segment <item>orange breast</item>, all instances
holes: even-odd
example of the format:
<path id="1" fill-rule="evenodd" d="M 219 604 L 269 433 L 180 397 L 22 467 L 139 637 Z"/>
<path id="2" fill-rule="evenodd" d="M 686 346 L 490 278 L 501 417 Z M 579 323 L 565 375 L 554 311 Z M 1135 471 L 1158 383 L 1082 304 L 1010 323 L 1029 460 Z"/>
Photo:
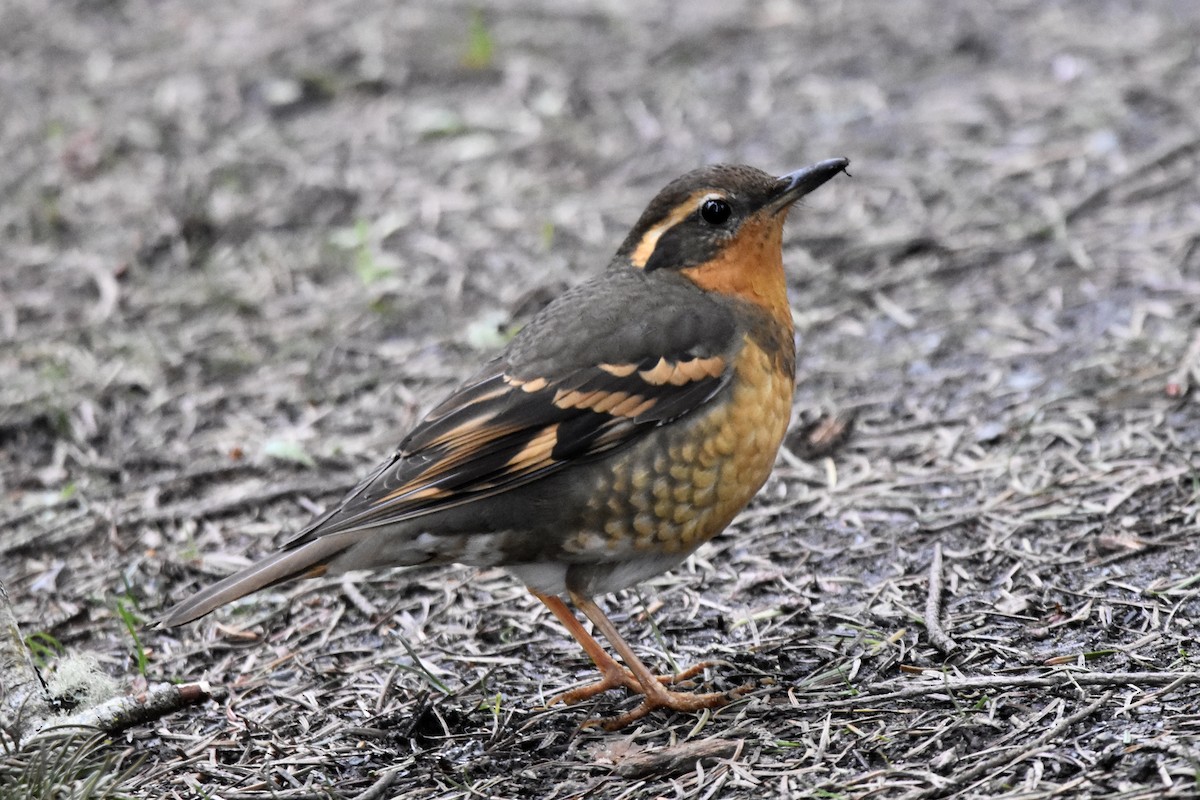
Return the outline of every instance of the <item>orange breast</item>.
<path id="1" fill-rule="evenodd" d="M 608 474 L 601 477 L 586 517 L 590 524 L 564 542 L 564 551 L 582 558 L 619 559 L 633 552 L 653 550 L 665 553 L 686 554 L 724 529 L 758 491 L 770 473 L 790 417 L 794 385 L 792 376 L 780 370 L 774 358 L 749 336 L 735 363 L 735 375 L 728 395 L 698 413 L 663 428 L 639 445 Z"/>

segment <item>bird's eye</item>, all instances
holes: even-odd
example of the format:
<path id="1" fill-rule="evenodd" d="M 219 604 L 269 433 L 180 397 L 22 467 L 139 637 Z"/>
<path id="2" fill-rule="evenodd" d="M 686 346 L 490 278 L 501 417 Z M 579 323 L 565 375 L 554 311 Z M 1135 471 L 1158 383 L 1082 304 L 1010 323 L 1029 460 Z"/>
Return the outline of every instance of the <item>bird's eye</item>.
<path id="1" fill-rule="evenodd" d="M 729 219 L 732 213 L 732 209 L 728 202 L 724 200 L 715 198 L 711 198 L 704 201 L 700 209 L 701 216 L 704 221 L 712 225 L 722 225 Z"/>

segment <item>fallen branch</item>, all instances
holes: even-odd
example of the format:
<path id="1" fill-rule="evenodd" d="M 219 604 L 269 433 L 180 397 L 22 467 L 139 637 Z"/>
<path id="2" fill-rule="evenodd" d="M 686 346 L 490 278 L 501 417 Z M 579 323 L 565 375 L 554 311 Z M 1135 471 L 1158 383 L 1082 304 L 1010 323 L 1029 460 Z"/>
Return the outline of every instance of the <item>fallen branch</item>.
<path id="1" fill-rule="evenodd" d="M 164 684 L 141 694 L 118 697 L 97 705 L 66 716 L 46 719 L 46 724 L 33 738 L 59 734 L 64 731 L 81 728 L 98 730 L 109 734 L 151 721 L 211 698 L 222 699 L 225 695 L 225 689 L 214 689 L 207 682 L 175 685 Z"/>
<path id="2" fill-rule="evenodd" d="M 354 796 L 353 800 L 380 800 L 385 797 L 387 791 L 399 776 L 400 771 L 394 768 L 387 770 L 369 787 L 359 794 Z"/>
<path id="3" fill-rule="evenodd" d="M 928 592 L 925 608 L 924 622 L 930 642 L 945 656 L 958 649 L 957 643 L 945 632 L 941 626 L 943 557 L 941 542 L 935 544 L 929 573 Z"/>
<path id="4" fill-rule="evenodd" d="M 617 774 L 628 779 L 634 779 L 655 776 L 661 777 L 677 775 L 693 770 L 697 762 L 703 759 L 718 759 L 735 758 L 744 743 L 741 739 L 710 739 L 697 742 L 688 742 L 669 747 L 659 751 L 632 756 L 622 759 L 616 769 Z"/>

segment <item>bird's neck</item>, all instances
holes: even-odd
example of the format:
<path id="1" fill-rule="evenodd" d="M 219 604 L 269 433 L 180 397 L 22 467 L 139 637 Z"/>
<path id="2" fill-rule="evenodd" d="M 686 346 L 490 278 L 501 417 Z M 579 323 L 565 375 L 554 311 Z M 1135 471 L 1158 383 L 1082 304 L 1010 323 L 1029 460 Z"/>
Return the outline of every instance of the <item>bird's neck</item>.
<path id="1" fill-rule="evenodd" d="M 790 341 L 793 330 L 791 309 L 787 298 L 786 279 L 782 261 L 782 218 L 772 218 L 764 220 L 750 220 L 743 225 L 735 240 L 713 259 L 700 265 L 681 270 L 682 274 L 702 289 L 749 303 L 767 314 Z"/>

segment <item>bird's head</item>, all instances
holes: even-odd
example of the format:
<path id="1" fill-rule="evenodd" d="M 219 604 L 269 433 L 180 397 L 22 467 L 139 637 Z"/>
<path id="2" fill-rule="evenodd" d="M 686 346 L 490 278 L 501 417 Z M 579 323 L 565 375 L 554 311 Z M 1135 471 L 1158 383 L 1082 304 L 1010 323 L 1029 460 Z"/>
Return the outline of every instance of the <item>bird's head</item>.
<path id="1" fill-rule="evenodd" d="M 657 271 L 676 271 L 706 290 L 751 301 L 778 316 L 787 315 L 786 284 L 782 267 L 782 228 L 789 209 L 798 200 L 847 168 L 849 159 L 835 158 L 777 177 L 752 167 L 741 165 L 713 165 L 694 170 L 671 182 L 652 200 L 616 254 L 619 262 L 650 273 Z"/>

